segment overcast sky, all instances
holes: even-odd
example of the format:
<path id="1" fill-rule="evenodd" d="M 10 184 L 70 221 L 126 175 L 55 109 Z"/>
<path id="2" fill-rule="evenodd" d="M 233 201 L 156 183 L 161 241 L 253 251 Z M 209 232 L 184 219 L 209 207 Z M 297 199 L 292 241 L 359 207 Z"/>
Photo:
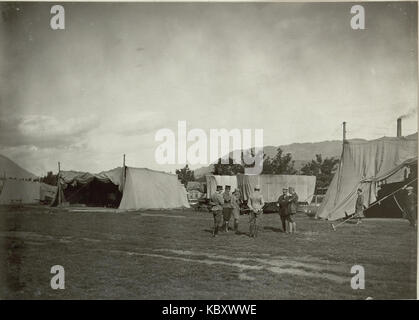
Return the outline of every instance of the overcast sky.
<path id="1" fill-rule="evenodd" d="M 417 132 L 417 3 L 365 3 L 366 30 L 352 30 L 350 24 L 352 3 L 294 4 L 203 4 L 80 4 L 64 3 L 67 29 L 56 31 L 50 29 L 50 4 L 3 4 L 0 25 L 0 152 L 35 174 L 43 174 L 50 169 L 56 171 L 57 162 L 61 160 L 62 168 L 97 172 L 121 165 L 123 153 L 127 154 L 127 165 L 174 171 L 174 166 L 161 167 L 155 162 L 154 153 L 158 143 L 153 140 L 157 130 L 164 127 L 176 129 L 177 120 L 186 120 L 189 128 L 237 128 L 264 128 L 264 145 L 273 145 L 341 139 L 341 121 L 348 121 L 348 137 L 371 139 L 395 135 L 396 118 L 403 114 L 412 114 L 403 123 L 403 134 Z"/>

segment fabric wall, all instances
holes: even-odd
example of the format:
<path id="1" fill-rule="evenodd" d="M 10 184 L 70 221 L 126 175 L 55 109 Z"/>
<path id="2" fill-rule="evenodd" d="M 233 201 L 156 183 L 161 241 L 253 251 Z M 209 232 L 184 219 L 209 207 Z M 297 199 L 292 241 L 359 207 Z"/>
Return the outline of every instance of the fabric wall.
<path id="1" fill-rule="evenodd" d="M 275 202 L 282 193 L 283 188 L 293 187 L 295 190 L 301 202 L 306 201 L 310 203 L 314 194 L 316 181 L 316 176 L 292 175 L 270 175 L 238 175 L 237 177 L 239 188 L 244 199 L 247 200 L 253 192 L 256 185 L 260 185 L 261 191 L 264 198 L 265 202 Z"/>
<path id="2" fill-rule="evenodd" d="M 130 210 L 159 209 L 168 209 L 190 207 L 188 202 L 186 190 L 182 184 L 178 180 L 176 175 L 140 168 L 136 168 L 126 167 L 126 180 L 122 199 L 120 204 L 119 209 Z"/>
<path id="3" fill-rule="evenodd" d="M 404 179 L 404 173 L 403 166 L 400 166 L 403 162 L 417 158 L 417 139 L 395 138 L 384 138 L 366 142 L 348 143 L 344 144 L 342 156 L 338 168 L 319 209 L 316 216 L 323 219 L 335 220 L 345 217 L 345 213 L 350 214 L 354 213 L 356 198 L 356 192 L 359 187 L 363 190 L 364 198 L 364 205 L 367 206 L 376 200 L 377 184 L 381 179 L 386 179 L 388 183 L 400 181 Z"/>
<path id="4" fill-rule="evenodd" d="M 3 181 L 3 187 L 0 194 L 0 204 L 10 204 L 18 202 L 24 204 L 32 204 L 39 203 L 41 198 L 40 189 L 40 183 L 36 182 L 20 180 L 7 179 Z"/>
<path id="5" fill-rule="evenodd" d="M 232 187 L 232 191 L 237 188 L 240 190 L 244 200 L 247 200 L 253 192 L 256 185 L 260 185 L 262 194 L 264 198 L 265 202 L 275 202 L 282 193 L 282 188 L 294 187 L 299 197 L 299 201 L 306 201 L 311 202 L 315 190 L 316 176 L 290 175 L 246 175 L 240 174 L 236 176 L 227 176 L 207 175 L 207 196 L 210 197 L 216 190 L 216 185 L 223 185 L 221 186 L 229 185 Z"/>

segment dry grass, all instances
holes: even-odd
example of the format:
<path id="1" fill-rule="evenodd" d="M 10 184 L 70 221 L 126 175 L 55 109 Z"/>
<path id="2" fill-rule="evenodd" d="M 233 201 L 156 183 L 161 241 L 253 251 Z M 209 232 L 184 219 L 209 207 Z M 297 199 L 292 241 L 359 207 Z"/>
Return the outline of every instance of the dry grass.
<path id="1" fill-rule="evenodd" d="M 0 207 L 0 298 L 32 299 L 276 299 L 364 299 L 369 296 L 377 299 L 416 298 L 416 233 L 410 229 L 406 221 L 396 220 L 367 220 L 361 225 L 348 224 L 334 232 L 328 223 L 314 220 L 302 215 L 297 216 L 298 234 L 288 235 L 280 232 L 279 216 L 272 214 L 263 216 L 263 229 L 256 240 L 247 236 L 247 216 L 242 216 L 240 225 L 241 235 L 230 233 L 211 238 L 212 217 L 207 213 L 185 210 L 150 212 L 111 213 L 107 212 L 71 212 L 43 207 L 6 208 Z M 50 267 L 57 264 L 64 266 L 66 273 L 66 290 L 52 290 L 50 286 Z M 365 267 L 366 290 L 352 290 L 350 286 L 350 269 L 356 263 Z"/>

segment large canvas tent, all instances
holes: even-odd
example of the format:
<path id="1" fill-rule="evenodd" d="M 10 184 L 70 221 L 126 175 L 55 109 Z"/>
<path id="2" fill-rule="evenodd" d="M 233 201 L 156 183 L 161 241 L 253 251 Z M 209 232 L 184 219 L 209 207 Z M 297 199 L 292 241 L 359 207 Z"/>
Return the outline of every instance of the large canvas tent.
<path id="1" fill-rule="evenodd" d="M 227 184 L 232 186 L 232 190 L 239 188 L 243 200 L 247 200 L 253 192 L 256 185 L 260 185 L 262 194 L 264 198 L 265 202 L 275 202 L 282 193 L 283 188 L 293 187 L 298 195 L 299 197 L 299 201 L 304 202 L 306 201 L 310 203 L 315 190 L 316 178 L 315 176 L 296 175 L 275 175 L 271 174 L 251 175 L 238 174 L 237 176 L 225 176 L 207 175 L 207 196 L 210 197 L 215 192 L 217 184 L 224 186 Z"/>
<path id="2" fill-rule="evenodd" d="M 64 202 L 75 203 L 83 203 L 87 205 L 100 206 L 110 206 L 125 210 L 164 209 L 169 209 L 189 207 L 186 190 L 175 175 L 143 168 L 135 168 L 129 167 L 121 168 L 120 167 L 97 174 L 93 174 L 85 172 L 65 171 L 60 171 L 58 180 L 59 184 L 59 190 L 55 198 L 54 205 L 58 205 Z"/>
<path id="3" fill-rule="evenodd" d="M 32 181 L 21 180 L 15 179 L 6 179 L 2 181 L 0 188 L 0 205 L 6 205 L 19 203 L 20 204 L 35 204 L 40 202 L 41 198 L 41 183 Z"/>
<path id="4" fill-rule="evenodd" d="M 316 216 L 323 219 L 334 220 L 343 218 L 347 215 L 354 213 L 356 198 L 356 192 L 359 187 L 363 190 L 364 198 L 364 205 L 367 207 L 377 200 L 380 185 L 401 182 L 407 178 L 405 169 L 413 163 L 417 163 L 417 135 L 410 138 L 398 137 L 400 138 L 386 137 L 375 140 L 363 142 L 344 142 L 341 159 L 336 172 Z"/>
<path id="5" fill-rule="evenodd" d="M 176 175 L 142 168 L 130 168 L 126 167 L 126 180 L 123 191 L 123 196 L 119 208 L 127 210 L 150 209 L 161 209 L 186 208 L 190 207 L 187 198 L 187 194 L 185 188 L 179 181 Z"/>

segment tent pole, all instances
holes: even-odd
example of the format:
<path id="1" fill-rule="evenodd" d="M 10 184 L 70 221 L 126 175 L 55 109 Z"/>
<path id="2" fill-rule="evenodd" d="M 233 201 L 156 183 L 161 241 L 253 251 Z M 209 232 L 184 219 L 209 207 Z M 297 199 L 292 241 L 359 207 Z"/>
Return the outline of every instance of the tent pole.
<path id="1" fill-rule="evenodd" d="M 60 167 L 60 162 L 58 162 L 58 166 L 57 183 L 58 200 L 57 206 L 61 205 L 62 201 L 61 193 L 60 182 L 59 180 L 61 168 Z"/>
<path id="2" fill-rule="evenodd" d="M 345 143 L 346 139 L 346 122 L 344 121 L 342 125 L 343 125 L 343 143 Z"/>
<path id="3" fill-rule="evenodd" d="M 126 178 L 126 156 L 127 155 L 123 154 L 123 183 L 122 190 L 124 189 Z"/>

